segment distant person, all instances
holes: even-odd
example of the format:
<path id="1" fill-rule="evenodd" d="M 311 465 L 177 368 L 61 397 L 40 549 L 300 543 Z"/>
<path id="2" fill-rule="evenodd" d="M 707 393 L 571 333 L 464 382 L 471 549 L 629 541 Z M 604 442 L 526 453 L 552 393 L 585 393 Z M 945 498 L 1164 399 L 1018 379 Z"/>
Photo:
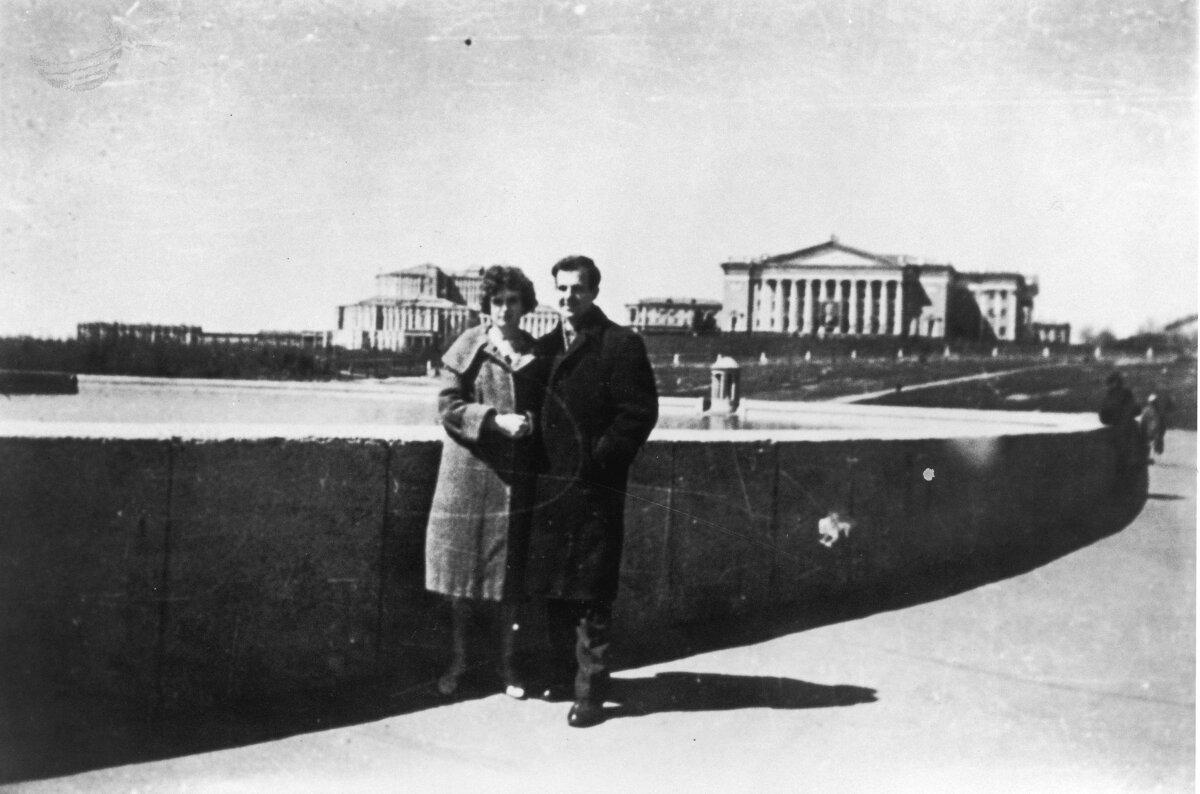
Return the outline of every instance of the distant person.
<path id="1" fill-rule="evenodd" d="M 1132 392 L 1124 383 L 1123 377 L 1119 371 L 1114 371 L 1106 377 L 1107 390 L 1102 402 L 1099 412 L 1100 421 L 1104 424 L 1112 426 L 1119 426 L 1134 420 L 1138 413 L 1138 405 Z"/>
<path id="2" fill-rule="evenodd" d="M 1162 399 L 1156 394 L 1151 394 L 1147 399 L 1147 403 L 1138 418 L 1138 422 L 1141 433 L 1141 438 L 1145 448 L 1147 460 L 1152 452 L 1158 455 L 1164 454 L 1164 446 L 1165 434 L 1167 427 L 1167 414 L 1169 398 Z"/>
<path id="3" fill-rule="evenodd" d="M 1141 434 L 1137 422 L 1140 411 L 1138 404 L 1132 392 L 1125 384 L 1120 371 L 1113 371 L 1106 379 L 1107 389 L 1099 410 L 1099 419 L 1103 424 L 1113 427 L 1115 431 L 1113 437 L 1118 467 L 1123 475 L 1131 468 L 1146 461 L 1142 452 Z"/>
<path id="4" fill-rule="evenodd" d="M 539 474 L 526 581 L 529 595 L 547 599 L 547 619 L 552 653 L 548 697 L 552 697 L 573 671 L 573 704 L 568 714 L 568 725 L 587 728 L 604 720 L 603 705 L 609 680 L 609 627 L 612 605 L 617 593 L 623 541 L 626 486 L 630 466 L 658 419 L 656 383 L 641 337 L 609 320 L 595 304 L 602 274 L 591 258 L 571 255 L 552 266 L 561 320 L 556 328 L 538 340 L 539 355 L 552 361 L 540 426 L 546 469 Z"/>
<path id="5" fill-rule="evenodd" d="M 534 355 L 535 340 L 518 326 L 519 319 L 537 305 L 533 284 L 517 267 L 492 266 L 483 275 L 481 306 L 484 322 L 465 331 L 444 354 L 439 412 L 446 435 L 426 535 L 426 589 L 450 597 L 452 644 L 450 664 L 437 683 L 441 694 L 454 694 L 468 666 L 468 634 L 476 602 L 500 602 L 500 673 L 507 695 L 524 698 L 524 683 L 514 661 L 517 604 L 523 593 L 523 573 L 534 487 L 535 429 L 544 392 L 545 362 Z"/>

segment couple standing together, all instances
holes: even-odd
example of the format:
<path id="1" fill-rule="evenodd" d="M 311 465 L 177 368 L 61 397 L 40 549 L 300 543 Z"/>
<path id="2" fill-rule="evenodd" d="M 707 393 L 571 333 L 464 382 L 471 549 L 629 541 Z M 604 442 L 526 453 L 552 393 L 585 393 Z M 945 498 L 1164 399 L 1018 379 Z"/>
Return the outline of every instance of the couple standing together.
<path id="1" fill-rule="evenodd" d="M 451 599 L 452 662 L 437 684 L 443 694 L 453 694 L 467 668 L 468 629 L 476 601 L 500 602 L 500 670 L 508 695 L 523 698 L 527 686 L 514 664 L 517 603 L 530 598 L 544 604 L 550 654 L 535 694 L 563 700 L 569 684 L 574 702 L 567 717 L 570 725 L 583 728 L 601 722 L 609 672 L 608 652 L 611 606 L 616 596 L 623 539 L 624 500 L 629 467 L 657 421 L 657 392 L 643 342 L 637 335 L 609 320 L 595 304 L 601 274 L 591 258 L 571 255 L 552 266 L 560 324 L 537 340 L 519 328 L 519 319 L 537 305 L 533 284 L 518 268 L 493 266 L 484 273 L 480 306 L 487 321 L 464 332 L 446 352 L 438 412 L 447 433 L 426 535 L 426 588 Z"/>

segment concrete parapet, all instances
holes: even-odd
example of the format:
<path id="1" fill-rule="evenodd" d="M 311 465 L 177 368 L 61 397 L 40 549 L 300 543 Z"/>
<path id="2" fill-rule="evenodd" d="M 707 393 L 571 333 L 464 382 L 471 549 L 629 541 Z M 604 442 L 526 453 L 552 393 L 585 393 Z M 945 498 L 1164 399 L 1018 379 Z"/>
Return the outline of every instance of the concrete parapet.
<path id="1" fill-rule="evenodd" d="M 0 712 L 9 715 L 6 730 L 21 730 L 85 702 L 96 708 L 190 710 L 249 697 L 400 674 L 444 655 L 446 641 L 437 602 L 423 590 L 423 535 L 441 448 L 433 428 L 399 429 L 390 437 L 291 437 L 263 432 L 225 439 L 221 428 L 159 437 L 88 437 L 82 429 L 0 423 Z M 931 412 L 839 406 L 815 409 L 829 416 L 883 417 L 873 429 L 790 431 L 658 431 L 632 469 L 617 624 L 626 638 L 665 628 L 826 600 L 1076 532 L 1093 538 L 1121 527 L 1133 516 L 1112 494 L 1118 473 L 1109 431 L 1077 417 L 1003 414 L 1003 425 L 975 412 L 949 412 L 933 425 L 980 420 L 985 431 L 919 436 L 900 420 Z M 1103 528 L 1078 529 L 1098 514 Z"/>

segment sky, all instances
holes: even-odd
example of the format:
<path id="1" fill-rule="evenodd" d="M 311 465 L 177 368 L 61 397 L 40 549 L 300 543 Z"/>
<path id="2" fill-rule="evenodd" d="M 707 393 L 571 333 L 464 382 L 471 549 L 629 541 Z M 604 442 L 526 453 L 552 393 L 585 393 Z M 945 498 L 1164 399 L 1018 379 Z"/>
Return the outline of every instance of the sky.
<path id="1" fill-rule="evenodd" d="M 723 297 L 720 263 L 798 250 L 830 239 L 878 254 L 907 254 L 969 270 L 1014 270 L 1040 279 L 1034 319 L 1126 334 L 1197 311 L 1196 8 L 1191 0 L 961 0 L 539 2 L 246 0 L 8 0 L 0 5 L 0 335 L 72 336 L 76 323 L 101 320 L 200 325 L 211 332 L 333 328 L 337 306 L 373 295 L 375 274 L 428 262 L 449 270 L 498 263 L 522 266 L 548 301 L 551 264 L 568 253 L 591 255 L 604 273 L 598 304 L 618 318 L 624 304 L 645 296 Z M 64 73 L 82 77 L 88 59 L 102 67 L 95 85 L 64 85 Z"/>

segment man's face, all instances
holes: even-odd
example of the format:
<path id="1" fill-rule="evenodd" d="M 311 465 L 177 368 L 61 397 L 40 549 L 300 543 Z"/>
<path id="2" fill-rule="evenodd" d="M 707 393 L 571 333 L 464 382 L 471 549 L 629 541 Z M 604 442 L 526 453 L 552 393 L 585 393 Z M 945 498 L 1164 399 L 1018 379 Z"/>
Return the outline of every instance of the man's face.
<path id="1" fill-rule="evenodd" d="M 593 304 L 598 292 L 587 284 L 586 275 L 581 271 L 560 271 L 555 274 L 555 283 L 557 295 L 559 312 L 565 319 L 574 320 L 586 312 Z"/>

